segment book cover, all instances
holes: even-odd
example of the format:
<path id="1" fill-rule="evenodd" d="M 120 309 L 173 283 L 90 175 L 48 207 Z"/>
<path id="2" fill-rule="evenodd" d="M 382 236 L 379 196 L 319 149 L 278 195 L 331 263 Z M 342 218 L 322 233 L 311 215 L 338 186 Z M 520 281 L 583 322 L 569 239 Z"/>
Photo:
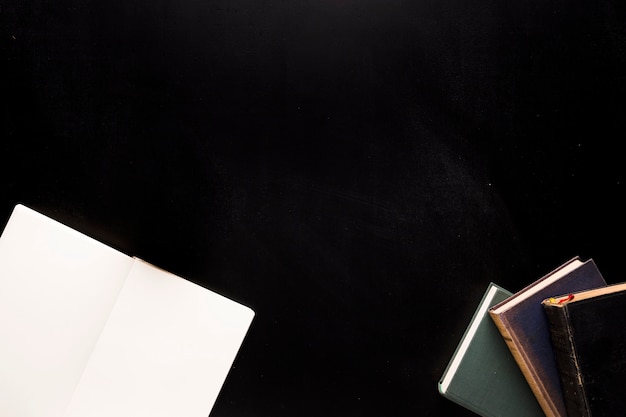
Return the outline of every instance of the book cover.
<path id="1" fill-rule="evenodd" d="M 626 283 L 608 285 L 604 288 L 574 293 L 547 299 L 542 302 L 549 323 L 554 350 L 561 379 L 568 417 L 609 417 L 623 415 L 626 408 L 626 397 L 623 392 L 626 385 L 626 327 L 622 321 L 626 314 Z"/>
<path id="2" fill-rule="evenodd" d="M 565 404 L 562 394 L 560 378 L 553 352 L 551 338 L 547 320 L 541 302 L 548 297 L 559 294 L 606 286 L 606 282 L 592 259 L 582 262 L 579 257 L 575 257 L 498 304 L 489 309 L 489 315 L 493 320 L 547 417 L 567 417 Z"/>
<path id="3" fill-rule="evenodd" d="M 438 383 L 439 393 L 454 402 L 484 417 L 544 417 L 543 412 L 498 330 L 488 315 L 488 308 L 510 296 L 510 292 L 491 282 L 483 296 L 462 338 Z"/>
<path id="4" fill-rule="evenodd" d="M 101 416 L 206 417 L 210 412 L 255 314 L 250 308 L 136 258 L 129 256 L 22 205 L 14 209 L 0 238 L 0 412 L 3 417 L 97 417 Z"/>

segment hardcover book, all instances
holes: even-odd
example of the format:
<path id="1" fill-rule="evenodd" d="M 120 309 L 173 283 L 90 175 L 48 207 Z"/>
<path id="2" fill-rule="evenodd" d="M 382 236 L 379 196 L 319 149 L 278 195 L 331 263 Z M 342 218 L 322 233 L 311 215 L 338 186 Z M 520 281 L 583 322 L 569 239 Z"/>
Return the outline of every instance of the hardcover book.
<path id="1" fill-rule="evenodd" d="M 622 319 L 626 316 L 626 282 L 596 289 L 549 298 L 542 302 L 549 323 L 554 350 L 561 379 L 568 417 L 610 417 L 623 415 L 626 408 L 626 396 L 624 390 L 626 386 L 626 327 Z"/>
<path id="2" fill-rule="evenodd" d="M 581 261 L 579 257 L 575 257 L 505 300 L 490 308 L 489 313 L 506 343 L 544 412 L 547 417 L 567 417 L 565 404 L 562 394 L 560 378 L 553 352 L 549 327 L 541 302 L 548 297 L 559 294 L 606 286 L 604 279 L 593 260 Z"/>
<path id="3" fill-rule="evenodd" d="M 510 296 L 510 292 L 490 282 L 463 336 L 438 384 L 439 391 L 443 396 L 483 417 L 544 417 L 543 412 L 498 330 L 488 315 L 488 308 Z"/>
<path id="4" fill-rule="evenodd" d="M 253 319 L 254 313 L 250 308 L 141 260 L 127 255 L 22 205 L 16 205 L 0 238 L 0 402 L 0 415 L 4 417 L 142 417 L 205 417 L 209 414 Z"/>

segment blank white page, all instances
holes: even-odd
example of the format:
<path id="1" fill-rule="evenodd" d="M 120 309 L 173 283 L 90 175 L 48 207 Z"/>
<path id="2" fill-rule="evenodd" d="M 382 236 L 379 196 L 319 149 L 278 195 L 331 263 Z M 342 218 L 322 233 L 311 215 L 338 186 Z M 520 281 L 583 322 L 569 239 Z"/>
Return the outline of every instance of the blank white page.
<path id="1" fill-rule="evenodd" d="M 82 377 L 65 417 L 207 417 L 225 380 L 254 316 L 251 309 L 179 277 L 136 259 Z"/>
<path id="2" fill-rule="evenodd" d="M 66 408 L 130 268 L 133 262 L 132 258 L 22 205 L 17 205 L 14 210 L 0 239 L 0 417 L 60 417 Z"/>

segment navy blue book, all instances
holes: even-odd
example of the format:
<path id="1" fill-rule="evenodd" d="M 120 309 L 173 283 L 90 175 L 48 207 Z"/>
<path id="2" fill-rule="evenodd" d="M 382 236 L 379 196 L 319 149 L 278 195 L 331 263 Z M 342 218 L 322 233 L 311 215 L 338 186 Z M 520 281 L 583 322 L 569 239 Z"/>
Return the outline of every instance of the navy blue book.
<path id="1" fill-rule="evenodd" d="M 541 303 L 545 299 L 556 295 L 607 286 L 604 279 L 593 260 L 581 261 L 579 257 L 575 257 L 505 300 L 490 308 L 489 313 L 505 341 L 541 407 L 547 417 L 567 417 L 565 402 L 563 398 L 559 373 L 554 355 L 548 322 Z"/>

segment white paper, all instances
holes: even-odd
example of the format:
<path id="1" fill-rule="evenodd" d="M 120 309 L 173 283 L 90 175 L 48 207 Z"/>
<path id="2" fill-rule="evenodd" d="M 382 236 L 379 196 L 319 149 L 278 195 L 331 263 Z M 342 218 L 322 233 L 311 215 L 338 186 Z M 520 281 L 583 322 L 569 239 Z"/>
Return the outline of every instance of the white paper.
<path id="1" fill-rule="evenodd" d="M 0 239 L 0 417 L 79 417 L 104 416 L 137 417 L 148 416 L 207 417 L 255 314 L 250 309 L 181 278 L 118 251 L 26 207 L 17 205 Z"/>

